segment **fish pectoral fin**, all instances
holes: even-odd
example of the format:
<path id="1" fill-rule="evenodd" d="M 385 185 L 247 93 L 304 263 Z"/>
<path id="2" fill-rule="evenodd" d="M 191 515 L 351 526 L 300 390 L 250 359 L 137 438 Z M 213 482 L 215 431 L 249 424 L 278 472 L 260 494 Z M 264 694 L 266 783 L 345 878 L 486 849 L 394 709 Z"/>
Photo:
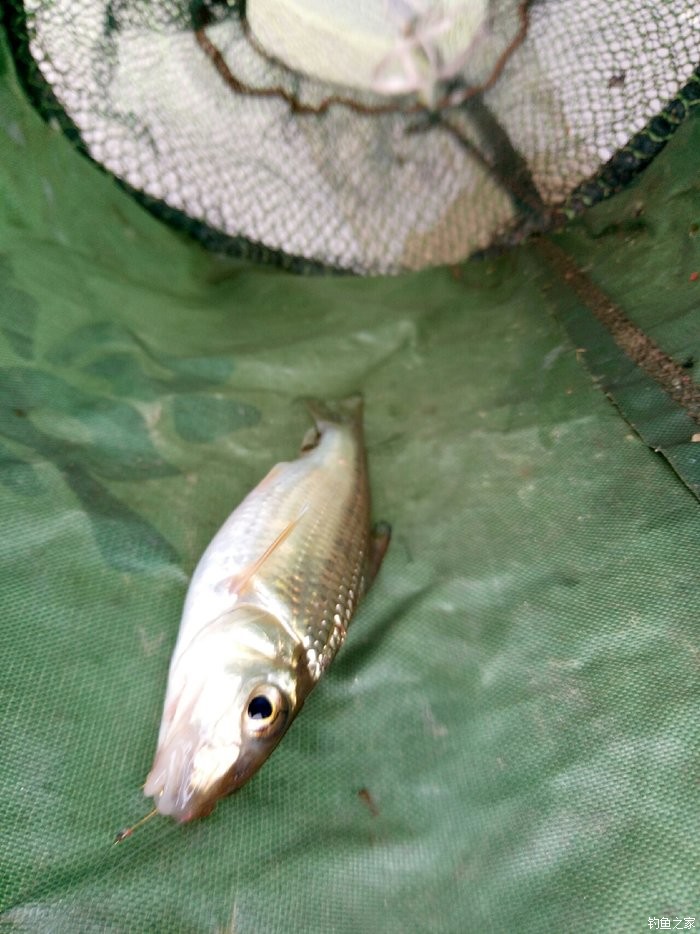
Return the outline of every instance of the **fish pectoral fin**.
<path id="1" fill-rule="evenodd" d="M 226 579 L 222 583 L 230 594 L 235 594 L 240 598 L 249 590 L 251 581 L 271 555 L 278 549 L 289 536 L 300 521 L 306 510 L 305 508 L 295 519 L 288 523 L 263 553 L 262 555 L 240 572 Z"/>

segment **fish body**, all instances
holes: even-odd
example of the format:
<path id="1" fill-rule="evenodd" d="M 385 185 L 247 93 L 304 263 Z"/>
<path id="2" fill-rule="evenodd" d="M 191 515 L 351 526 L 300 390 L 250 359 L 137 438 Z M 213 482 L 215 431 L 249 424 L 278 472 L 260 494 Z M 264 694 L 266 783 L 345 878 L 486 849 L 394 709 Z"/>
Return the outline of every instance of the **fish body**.
<path id="1" fill-rule="evenodd" d="M 277 464 L 232 513 L 207 548 L 193 574 L 172 659 L 155 760 L 144 787 L 146 796 L 153 796 L 157 810 L 182 822 L 208 814 L 220 798 L 238 789 L 256 772 L 284 735 L 308 695 L 341 646 L 353 613 L 388 545 L 388 528 L 376 535 L 371 530 L 369 484 L 363 438 L 361 399 L 354 397 L 332 406 L 309 403 L 316 427 L 305 437 L 300 458 Z"/>

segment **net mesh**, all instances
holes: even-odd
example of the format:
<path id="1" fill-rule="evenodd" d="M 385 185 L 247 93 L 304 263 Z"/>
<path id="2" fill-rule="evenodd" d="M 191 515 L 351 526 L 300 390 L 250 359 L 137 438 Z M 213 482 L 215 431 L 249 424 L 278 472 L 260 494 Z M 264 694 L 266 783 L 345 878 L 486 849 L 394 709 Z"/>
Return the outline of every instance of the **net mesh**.
<path id="1" fill-rule="evenodd" d="M 696 3 L 685 0 L 667 2 L 588 0 L 494 0 L 478 4 L 421 5 L 415 0 L 360 5 L 349 15 L 343 4 L 279 3 L 271 12 L 266 3 L 104 2 L 100 0 L 32 0 L 10 7 L 19 66 L 45 113 L 57 116 L 89 154 L 161 214 L 218 249 L 281 261 L 363 272 L 393 272 L 458 261 L 473 252 L 552 224 L 619 189 L 647 164 L 700 97 L 700 30 Z M 374 61 L 367 51 L 383 27 L 387 33 Z M 356 85 L 337 83 L 355 68 Z M 300 16 L 308 6 L 314 15 L 313 28 Z M 468 29 L 458 18 L 471 9 Z"/>

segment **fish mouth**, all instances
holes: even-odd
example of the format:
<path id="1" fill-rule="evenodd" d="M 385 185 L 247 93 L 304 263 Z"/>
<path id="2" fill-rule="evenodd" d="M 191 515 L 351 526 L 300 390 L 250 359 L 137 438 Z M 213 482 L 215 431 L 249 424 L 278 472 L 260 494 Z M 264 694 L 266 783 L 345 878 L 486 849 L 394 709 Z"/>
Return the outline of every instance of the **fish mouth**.
<path id="1" fill-rule="evenodd" d="M 255 751 L 241 751 L 239 747 L 216 750 L 214 747 L 196 748 L 193 742 L 186 737 L 178 737 L 175 741 L 164 744 L 159 750 L 151 770 L 144 785 L 144 795 L 153 798 L 155 806 L 159 813 L 183 823 L 206 816 L 212 812 L 218 800 L 236 792 L 258 771 L 269 755 Z M 218 769 L 206 768 L 207 759 L 218 761 Z"/>
<path id="2" fill-rule="evenodd" d="M 202 746 L 201 741 L 197 742 L 197 732 L 193 729 L 165 741 L 158 750 L 151 770 L 144 785 L 144 795 L 153 798 L 156 809 L 162 814 L 182 823 L 207 815 L 212 811 L 218 799 L 224 794 L 229 774 L 237 769 L 239 746 Z"/>
<path id="3" fill-rule="evenodd" d="M 181 740 L 173 743 L 166 743 L 158 750 L 155 760 L 144 785 L 144 794 L 154 799 L 155 806 L 160 813 L 181 821 L 185 820 L 193 799 L 193 791 L 190 780 L 194 750 L 193 743 Z"/>

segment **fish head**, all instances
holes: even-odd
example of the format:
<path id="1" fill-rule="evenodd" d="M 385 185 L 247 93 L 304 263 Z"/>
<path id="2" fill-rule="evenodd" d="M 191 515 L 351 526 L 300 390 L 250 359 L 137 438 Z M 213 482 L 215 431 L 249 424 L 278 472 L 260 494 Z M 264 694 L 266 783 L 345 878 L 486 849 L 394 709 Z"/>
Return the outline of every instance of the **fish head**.
<path id="1" fill-rule="evenodd" d="M 303 648 L 273 615 L 253 606 L 243 605 L 201 629 L 181 652 L 176 648 L 170 672 L 164 712 L 155 759 L 143 789 L 146 796 L 153 796 L 156 810 L 183 823 L 210 814 L 219 799 L 237 790 L 251 778 L 273 751 L 297 714 L 312 685 Z"/>

